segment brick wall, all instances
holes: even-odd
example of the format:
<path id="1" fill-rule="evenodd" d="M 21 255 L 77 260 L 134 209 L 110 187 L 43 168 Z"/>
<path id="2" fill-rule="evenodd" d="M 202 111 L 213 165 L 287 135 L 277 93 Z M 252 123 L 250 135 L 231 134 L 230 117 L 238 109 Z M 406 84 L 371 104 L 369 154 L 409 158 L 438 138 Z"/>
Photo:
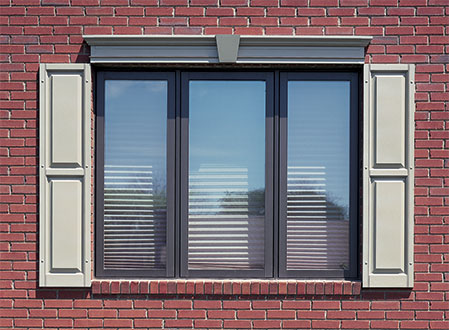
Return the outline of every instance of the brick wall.
<path id="1" fill-rule="evenodd" d="M 146 0 L 0 0 L 0 66 L 0 269 L 0 327 L 20 329 L 31 328 L 222 328 L 302 328 L 449 329 L 449 22 L 449 0 Z M 92 290 L 64 289 L 39 289 L 37 281 L 37 190 L 37 72 L 39 63 L 68 62 L 87 62 L 89 50 L 82 38 L 82 34 L 186 34 L 347 35 L 370 35 L 375 37 L 367 50 L 366 63 L 416 63 L 416 110 L 415 287 L 411 290 L 363 290 L 358 283 L 296 283 L 293 289 L 290 284 L 249 282 L 122 282 L 95 282 Z"/>

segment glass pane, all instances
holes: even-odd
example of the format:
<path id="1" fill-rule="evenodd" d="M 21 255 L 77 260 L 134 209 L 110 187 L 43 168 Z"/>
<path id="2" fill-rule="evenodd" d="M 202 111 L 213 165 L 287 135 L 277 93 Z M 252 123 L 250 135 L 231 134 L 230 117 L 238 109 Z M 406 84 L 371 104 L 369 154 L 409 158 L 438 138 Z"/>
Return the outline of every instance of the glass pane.
<path id="1" fill-rule="evenodd" d="M 350 83 L 346 81 L 289 81 L 288 86 L 288 140 L 287 185 L 287 270 L 311 269 L 334 270 L 348 269 L 349 263 L 349 198 L 350 142 Z"/>
<path id="2" fill-rule="evenodd" d="M 211 270 L 264 269 L 265 173 L 265 81 L 191 81 L 189 99 L 189 189 L 188 244 L 188 266 L 190 270 Z"/>
<path id="3" fill-rule="evenodd" d="M 167 81 L 121 80 L 106 80 L 105 85 L 105 158 L 104 181 L 104 266 L 106 270 L 123 269 L 129 270 L 165 269 L 166 223 L 166 149 L 167 103 Z"/>

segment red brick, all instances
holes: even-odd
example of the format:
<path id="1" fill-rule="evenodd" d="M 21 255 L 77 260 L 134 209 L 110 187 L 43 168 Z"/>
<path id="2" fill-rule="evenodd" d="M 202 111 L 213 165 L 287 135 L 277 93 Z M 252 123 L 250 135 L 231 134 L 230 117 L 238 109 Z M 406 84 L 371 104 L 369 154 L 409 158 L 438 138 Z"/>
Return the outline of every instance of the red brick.
<path id="1" fill-rule="evenodd" d="M 208 310 L 207 313 L 208 319 L 235 319 L 235 313 L 237 312 L 230 310 Z M 240 311 L 238 312 L 242 312 L 244 311 Z"/>
<path id="2" fill-rule="evenodd" d="M 300 319 L 324 319 L 325 317 L 325 311 L 298 311 L 297 314 L 297 318 Z"/>
<path id="3" fill-rule="evenodd" d="M 135 320 L 134 321 L 134 327 L 139 328 L 162 328 L 162 320 L 151 319 L 137 319 Z"/>
<path id="4" fill-rule="evenodd" d="M 294 319 L 295 317 L 295 311 L 293 310 L 278 310 L 280 311 L 274 310 L 268 310 L 267 313 L 267 318 L 272 319 Z"/>
<path id="5" fill-rule="evenodd" d="M 401 328 L 404 329 L 429 329 L 429 325 L 428 322 L 424 321 L 418 321 L 414 320 L 416 321 L 401 321 Z"/>
<path id="6" fill-rule="evenodd" d="M 286 320 L 282 322 L 283 328 L 292 329 L 307 329 L 311 327 L 311 321 L 309 320 Z"/>
<path id="7" fill-rule="evenodd" d="M 128 319 L 130 320 L 120 319 L 105 319 L 104 322 L 104 327 L 108 328 L 111 327 L 115 328 L 118 327 L 124 327 L 122 328 L 128 327 L 128 328 L 132 327 L 133 321 L 134 320 Z"/>
<path id="8" fill-rule="evenodd" d="M 203 320 L 206 316 L 206 310 L 179 310 L 177 314 L 178 319 L 179 318 L 183 318 L 194 319 L 203 318 Z"/>
<path id="9" fill-rule="evenodd" d="M 58 312 L 59 319 L 60 318 L 86 318 L 87 316 L 87 310 L 83 309 L 60 309 Z"/>
<path id="10" fill-rule="evenodd" d="M 392 301 L 373 301 L 371 305 L 371 308 L 374 309 L 379 309 L 383 310 L 388 309 L 399 309 L 400 303 L 395 301 L 391 302 Z"/>
<path id="11" fill-rule="evenodd" d="M 169 319 L 165 320 L 165 326 L 168 327 L 178 328 L 182 327 L 187 328 L 191 328 L 193 325 L 193 320 L 167 320 Z"/>
<path id="12" fill-rule="evenodd" d="M 236 300 L 232 301 L 223 301 L 223 309 L 250 309 L 250 301 L 243 301 Z M 256 308 L 255 306 L 254 308 Z"/>
<path id="13" fill-rule="evenodd" d="M 197 328 L 206 328 L 210 329 L 217 328 L 222 328 L 222 321 L 220 320 L 194 320 L 194 327 Z"/>
<path id="14" fill-rule="evenodd" d="M 342 329 L 369 329 L 369 321 L 364 321 L 360 320 L 354 321 L 356 320 L 343 320 L 341 325 Z"/>
<path id="15" fill-rule="evenodd" d="M 258 300 L 254 300 L 252 304 L 254 309 L 280 309 L 281 303 L 280 305 L 280 301 L 274 300 L 268 300 L 270 301 L 264 300 L 266 301 Z"/>
<path id="16" fill-rule="evenodd" d="M 332 320 L 312 320 L 312 328 L 317 329 L 326 329 L 339 328 L 340 326 L 340 321 Z"/>
<path id="17" fill-rule="evenodd" d="M 116 318 L 117 316 L 117 311 L 112 309 L 90 309 L 88 312 L 89 317 L 92 318 Z"/>
<path id="18" fill-rule="evenodd" d="M 397 329 L 399 325 L 399 322 L 397 321 L 386 321 L 374 320 L 372 321 L 371 322 L 371 328 L 378 329 Z"/>
<path id="19" fill-rule="evenodd" d="M 281 328 L 281 321 L 279 320 L 254 320 L 256 321 L 252 321 L 253 327 L 255 329 L 268 329 L 268 328 L 272 329 L 276 329 Z"/>
<path id="20" fill-rule="evenodd" d="M 191 309 L 192 307 L 192 302 L 187 300 L 167 300 L 166 302 L 165 300 L 164 306 L 165 308 L 182 309 Z"/>
<path id="21" fill-rule="evenodd" d="M 241 310 L 237 311 L 237 318 L 240 319 L 265 319 L 266 315 L 266 312 L 261 310 Z"/>
<path id="22" fill-rule="evenodd" d="M 436 311 L 417 311 L 416 314 L 416 319 L 419 320 L 441 320 L 444 318 L 443 314 L 445 314 L 441 311 L 442 312 Z"/>
<path id="23" fill-rule="evenodd" d="M 414 317 L 414 313 L 411 311 L 387 311 L 386 314 L 386 318 L 389 319 L 397 320 L 397 319 L 401 320 L 406 319 L 413 319 Z"/>
<path id="24" fill-rule="evenodd" d="M 119 310 L 119 318 L 130 318 L 134 319 L 141 318 L 146 318 L 147 313 L 146 312 L 145 310 Z"/>
<path id="25" fill-rule="evenodd" d="M 447 329 L 449 326 L 449 321 L 430 321 L 430 329 Z"/>
<path id="26" fill-rule="evenodd" d="M 247 320 L 224 320 L 223 322 L 223 326 L 225 329 L 230 328 L 235 328 L 233 329 L 240 328 L 251 328 L 251 321 Z"/>
<path id="27" fill-rule="evenodd" d="M 161 309 L 162 307 L 162 301 L 158 300 L 135 300 L 134 303 L 134 307 L 137 308 L 158 309 Z"/>
<path id="28" fill-rule="evenodd" d="M 44 321 L 44 325 L 46 328 L 53 327 L 68 327 L 72 328 L 73 326 L 74 321 L 70 319 L 45 319 Z M 80 324 L 78 321 L 76 324 Z"/>
<path id="29" fill-rule="evenodd" d="M 370 305 L 368 301 L 342 301 L 342 309 L 349 309 L 362 310 L 369 309 L 369 305 Z"/>

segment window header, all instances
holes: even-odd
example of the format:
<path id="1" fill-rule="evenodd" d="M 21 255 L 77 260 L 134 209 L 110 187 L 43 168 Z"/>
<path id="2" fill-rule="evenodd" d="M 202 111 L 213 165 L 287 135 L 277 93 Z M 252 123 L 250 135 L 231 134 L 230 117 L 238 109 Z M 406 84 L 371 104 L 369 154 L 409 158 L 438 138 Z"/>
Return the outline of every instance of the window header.
<path id="1" fill-rule="evenodd" d="M 84 35 L 84 39 L 91 48 L 91 63 L 227 63 L 250 64 L 364 64 L 364 49 L 373 38 L 369 36 L 250 36 L 228 35 L 204 36 L 176 35 L 171 36 L 129 35 Z"/>

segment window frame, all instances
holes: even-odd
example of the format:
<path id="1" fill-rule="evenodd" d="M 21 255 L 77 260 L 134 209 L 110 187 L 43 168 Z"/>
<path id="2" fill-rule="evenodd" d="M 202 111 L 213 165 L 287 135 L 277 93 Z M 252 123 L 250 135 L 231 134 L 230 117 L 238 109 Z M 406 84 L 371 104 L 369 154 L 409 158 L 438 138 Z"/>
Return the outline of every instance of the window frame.
<path id="1" fill-rule="evenodd" d="M 274 201 L 273 182 L 274 175 L 273 170 L 274 106 L 274 74 L 271 72 L 252 72 L 181 72 L 181 79 L 181 158 L 180 189 L 179 194 L 181 211 L 180 226 L 181 233 L 180 248 L 180 277 L 189 278 L 191 274 L 195 277 L 215 277 L 220 278 L 224 277 L 243 278 L 254 277 L 252 278 L 262 277 L 269 278 L 273 276 L 273 229 L 275 225 L 273 222 L 273 205 Z M 260 81 L 266 81 L 265 107 L 265 220 L 264 233 L 265 237 L 264 244 L 264 270 L 188 270 L 188 200 L 189 168 L 189 83 L 191 80 L 203 80 Z"/>
<path id="2" fill-rule="evenodd" d="M 350 81 L 350 106 L 349 113 L 350 143 L 349 148 L 350 152 L 349 185 L 350 196 L 349 215 L 349 269 L 345 270 L 287 270 L 286 266 L 287 258 L 287 254 L 286 239 L 279 246 L 279 278 L 292 278 L 296 277 L 305 278 L 315 278 L 319 277 L 332 278 L 355 278 L 357 274 L 358 244 L 358 217 L 359 211 L 358 198 L 359 176 L 359 147 L 358 143 L 359 137 L 359 117 L 358 113 L 359 105 L 359 78 L 357 72 L 280 72 L 280 109 L 279 113 L 280 117 L 280 144 L 279 161 L 280 165 L 279 172 L 279 237 L 285 237 L 287 233 L 287 195 L 282 193 L 287 190 L 288 130 L 288 81 Z"/>
<path id="3" fill-rule="evenodd" d="M 96 215 L 95 220 L 95 275 L 99 278 L 115 278 L 126 277 L 139 278 L 162 277 L 173 277 L 175 268 L 174 258 L 175 244 L 175 213 L 176 209 L 174 195 L 175 197 L 175 180 L 173 176 L 167 175 L 166 181 L 167 187 L 167 214 L 166 237 L 166 269 L 142 270 L 106 270 L 104 267 L 104 165 L 105 141 L 104 137 L 105 133 L 105 80 L 167 80 L 167 114 L 166 161 L 167 173 L 174 173 L 175 167 L 175 141 L 174 139 L 176 114 L 175 107 L 175 74 L 171 72 L 126 72 L 98 71 L 96 77 L 96 147 L 95 158 L 96 162 L 95 175 L 95 211 Z"/>
<path id="4" fill-rule="evenodd" d="M 157 71 L 151 68 L 146 71 L 113 71 L 109 67 L 96 72 L 95 109 L 96 117 L 96 126 L 95 213 L 95 277 L 100 278 L 179 278 L 183 279 L 210 278 L 242 278 L 291 279 L 357 279 L 358 273 L 359 249 L 358 245 L 359 219 L 359 201 L 358 197 L 360 165 L 358 140 L 359 134 L 360 88 L 359 71 L 356 67 L 349 69 L 309 70 L 270 68 L 229 70 L 225 68 L 203 69 L 177 69 L 168 67 L 163 71 Z M 188 80 L 261 80 L 266 78 L 266 119 L 265 142 L 266 171 L 265 220 L 265 267 L 264 271 L 220 270 L 210 271 L 192 270 L 188 271 L 187 267 L 188 177 Z M 350 118 L 350 151 L 350 241 L 349 245 L 350 261 L 350 269 L 345 271 L 330 272 L 326 270 L 300 271 L 287 271 L 284 266 L 282 236 L 283 222 L 281 214 L 284 199 L 281 195 L 282 180 L 286 180 L 286 174 L 282 175 L 282 168 L 286 161 L 287 120 L 286 115 L 287 100 L 286 77 L 301 80 L 294 77 L 308 77 L 312 80 L 341 80 L 341 76 L 351 81 Z M 103 258 L 104 244 L 104 110 L 104 83 L 106 79 L 125 80 L 137 79 L 168 80 L 167 107 L 167 172 L 174 175 L 167 175 L 167 251 L 166 270 L 125 271 L 117 270 L 104 270 Z M 271 221 L 267 214 L 271 211 Z"/>

